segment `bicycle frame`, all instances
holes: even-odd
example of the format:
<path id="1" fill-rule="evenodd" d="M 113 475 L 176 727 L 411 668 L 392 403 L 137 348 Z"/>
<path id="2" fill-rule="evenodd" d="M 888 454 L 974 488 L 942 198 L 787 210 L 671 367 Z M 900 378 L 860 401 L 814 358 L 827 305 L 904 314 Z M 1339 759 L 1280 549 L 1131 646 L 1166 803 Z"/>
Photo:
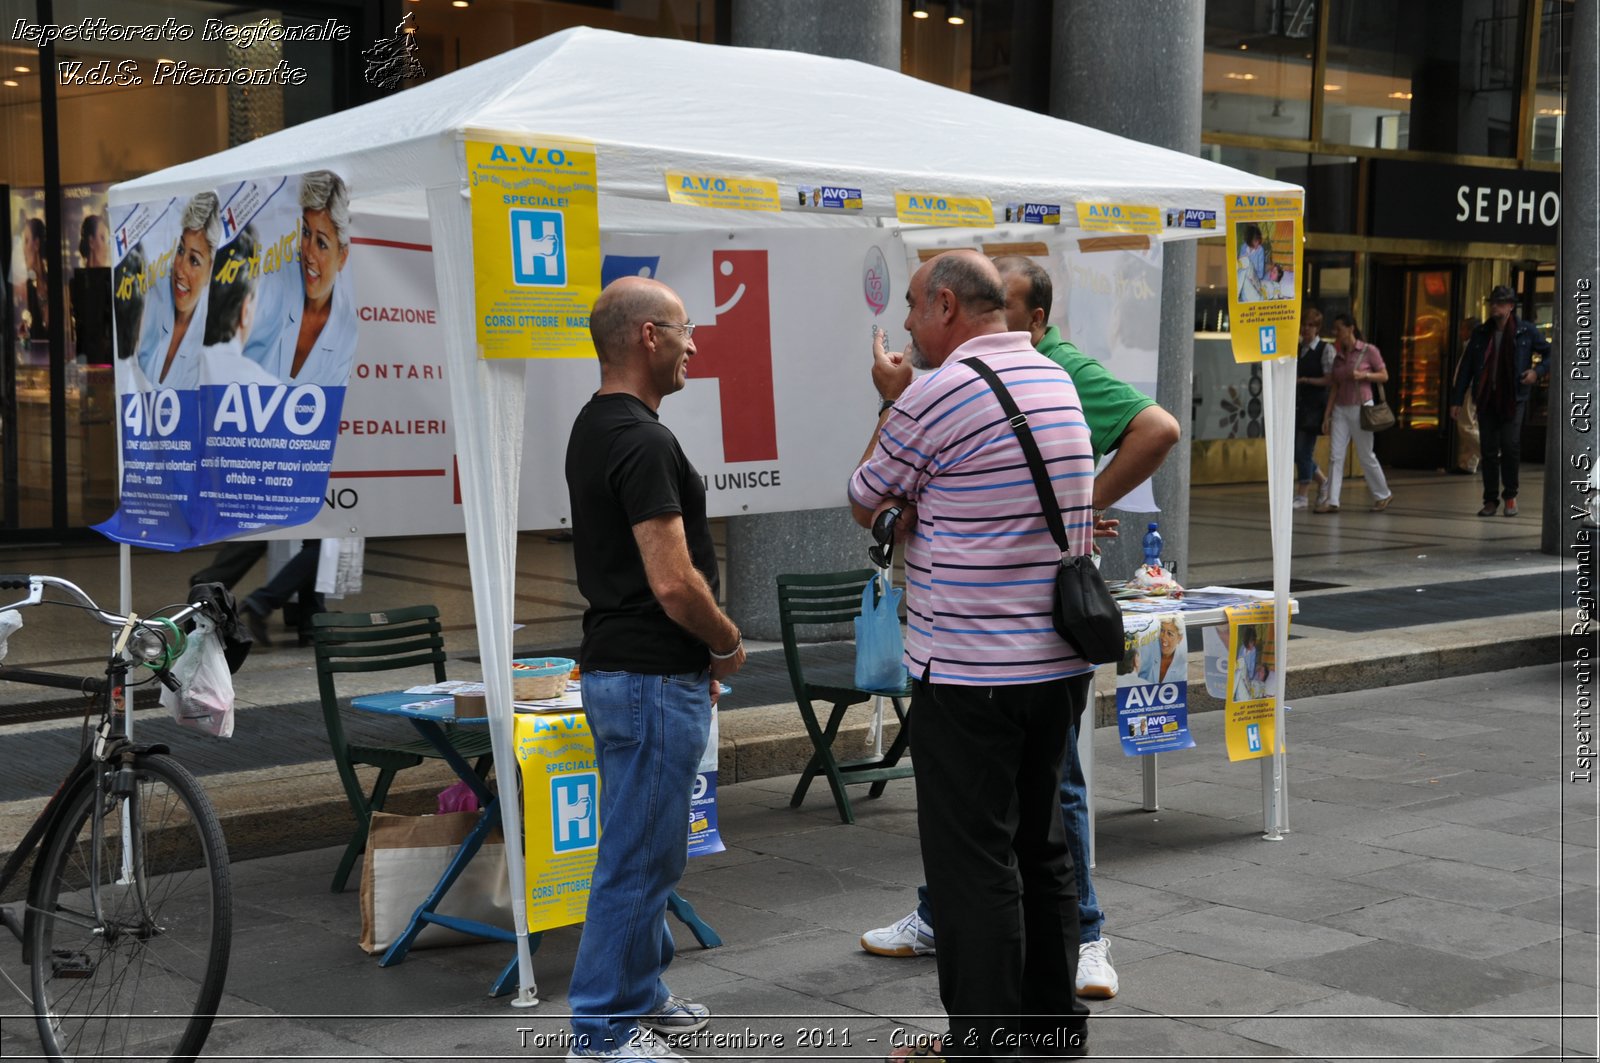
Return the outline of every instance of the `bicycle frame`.
<path id="1" fill-rule="evenodd" d="M 103 677 L 46 672 L 0 666 L 0 680 L 77 691 L 94 697 L 101 716 L 94 740 L 79 751 L 79 757 L 0 871 L 0 892 L 7 888 L 76 792 L 81 779 L 92 778 L 92 768 L 121 760 L 129 764 L 131 756 L 168 751 L 163 744 L 137 745 L 128 733 L 128 714 L 123 712 L 121 733 L 114 731 L 118 715 L 115 696 L 124 687 L 128 672 L 157 658 L 149 641 L 141 648 L 129 645 L 136 630 L 151 632 L 166 651 L 165 633 L 149 625 L 152 618 L 119 615 L 101 609 L 86 593 L 69 581 L 55 577 L 35 575 L 0 575 L 0 591 L 28 587 L 27 597 L 0 607 L 0 611 L 52 603 L 44 597 L 47 586 L 64 590 L 98 623 L 118 629 Z M 190 603 L 161 621 L 172 628 L 201 612 L 221 624 L 231 611 L 231 604 L 209 584 L 193 589 Z M 176 685 L 164 665 L 152 669 L 158 680 L 176 690 Z M 10 911 L 0 911 L 8 930 L 21 939 L 22 928 L 14 924 Z M 30 890 L 29 907 L 35 902 Z"/>

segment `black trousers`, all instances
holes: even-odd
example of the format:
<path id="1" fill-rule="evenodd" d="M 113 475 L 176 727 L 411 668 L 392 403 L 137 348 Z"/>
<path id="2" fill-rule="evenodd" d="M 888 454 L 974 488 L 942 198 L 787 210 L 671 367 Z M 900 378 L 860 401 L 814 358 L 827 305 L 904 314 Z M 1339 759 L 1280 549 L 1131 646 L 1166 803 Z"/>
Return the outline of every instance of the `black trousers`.
<path id="1" fill-rule="evenodd" d="M 1527 402 L 1519 401 L 1512 416 L 1506 419 L 1482 406 L 1477 409 L 1481 448 L 1480 471 L 1482 476 L 1484 501 L 1486 505 L 1494 504 L 1501 498 L 1508 500 L 1516 498 L 1519 490 L 1519 473 L 1521 437 Z"/>
<path id="2" fill-rule="evenodd" d="M 1074 995 L 1079 930 L 1076 883 L 1060 810 L 1060 785 L 1068 733 L 1086 707 L 1092 673 L 1067 679 L 1033 684 L 973 687 L 915 682 L 912 705 L 918 820 L 926 879 L 937 932 L 937 970 L 952 1037 L 946 1053 L 972 1059 L 1079 1054 L 1065 1046 L 1074 1035 L 1082 1038 L 1087 1010 Z"/>

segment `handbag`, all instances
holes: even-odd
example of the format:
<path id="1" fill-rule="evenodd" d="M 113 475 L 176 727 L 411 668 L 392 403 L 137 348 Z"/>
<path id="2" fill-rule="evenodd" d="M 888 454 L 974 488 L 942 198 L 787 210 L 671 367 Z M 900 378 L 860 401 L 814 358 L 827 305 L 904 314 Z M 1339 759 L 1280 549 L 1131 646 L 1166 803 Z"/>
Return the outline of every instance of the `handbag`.
<path id="1" fill-rule="evenodd" d="M 904 591 L 890 586 L 883 573 L 875 573 L 863 587 L 860 615 L 855 618 L 855 687 L 870 691 L 900 692 L 905 686 L 907 673 L 903 661 L 904 654 L 903 639 L 898 613 L 898 606 Z"/>
<path id="2" fill-rule="evenodd" d="M 1090 555 L 1069 556 L 1070 548 L 1060 514 L 1060 508 L 1037 445 L 1027 421 L 996 373 L 977 357 L 962 360 L 990 385 L 1005 413 L 1025 455 L 1047 525 L 1062 557 L 1056 572 L 1052 622 L 1056 631 L 1079 655 L 1094 665 L 1121 660 L 1124 647 L 1122 613 Z"/>
<path id="3" fill-rule="evenodd" d="M 1371 404 L 1363 405 L 1359 408 L 1359 420 L 1361 429 L 1371 432 L 1379 432 L 1394 427 L 1396 423 L 1396 417 L 1391 407 L 1387 404 L 1382 383 L 1374 383 L 1375 397 Z"/>
<path id="4" fill-rule="evenodd" d="M 434 889 L 459 848 L 478 821 L 480 812 L 463 812 L 426 816 L 406 816 L 374 811 L 371 818 L 361 883 L 362 949 L 369 953 L 385 952 L 404 931 L 415 912 Z M 492 830 L 473 859 L 466 865 L 436 911 L 443 914 L 510 929 L 514 926 L 503 839 L 498 829 Z M 412 948 L 424 948 L 485 940 L 431 922 L 422 928 Z"/>

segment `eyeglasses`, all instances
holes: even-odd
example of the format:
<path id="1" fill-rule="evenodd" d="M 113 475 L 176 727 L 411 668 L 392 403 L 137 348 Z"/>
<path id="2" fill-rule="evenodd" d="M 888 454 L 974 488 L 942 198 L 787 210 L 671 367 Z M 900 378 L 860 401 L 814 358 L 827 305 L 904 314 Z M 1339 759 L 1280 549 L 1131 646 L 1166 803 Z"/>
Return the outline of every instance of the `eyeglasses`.
<path id="1" fill-rule="evenodd" d="M 692 322 L 678 323 L 668 322 L 652 321 L 651 323 L 659 328 L 668 328 L 682 331 L 686 340 L 691 338 L 697 326 Z"/>

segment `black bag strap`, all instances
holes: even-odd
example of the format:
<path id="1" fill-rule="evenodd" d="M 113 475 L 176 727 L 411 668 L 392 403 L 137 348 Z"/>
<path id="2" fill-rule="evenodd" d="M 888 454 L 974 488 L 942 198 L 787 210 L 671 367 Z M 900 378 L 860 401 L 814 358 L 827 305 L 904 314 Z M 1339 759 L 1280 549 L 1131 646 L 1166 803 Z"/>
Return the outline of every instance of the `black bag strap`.
<path id="1" fill-rule="evenodd" d="M 1054 540 L 1063 556 L 1069 556 L 1070 549 L 1060 511 L 1060 505 L 1046 471 L 1045 464 L 1025 415 L 1020 410 L 996 372 L 977 357 L 962 359 L 962 364 L 969 366 L 989 385 L 1007 416 L 1027 460 L 1045 519 Z"/>

